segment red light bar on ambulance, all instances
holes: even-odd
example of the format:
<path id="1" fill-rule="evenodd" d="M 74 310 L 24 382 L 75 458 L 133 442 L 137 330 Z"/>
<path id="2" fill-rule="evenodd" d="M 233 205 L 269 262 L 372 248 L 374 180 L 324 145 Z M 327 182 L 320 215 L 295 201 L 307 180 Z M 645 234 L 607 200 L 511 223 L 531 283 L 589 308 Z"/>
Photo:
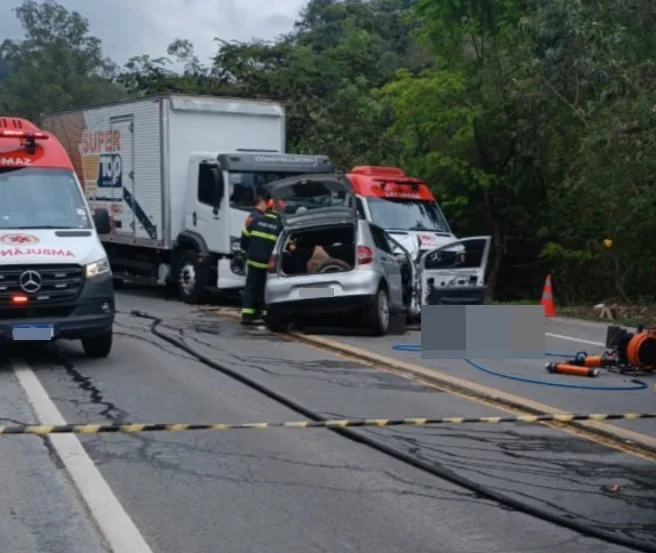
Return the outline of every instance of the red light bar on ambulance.
<path id="1" fill-rule="evenodd" d="M 31 140 L 45 140 L 49 139 L 48 134 L 41 132 L 18 131 L 14 130 L 8 130 L 4 129 L 0 131 L 0 138 L 9 138 Z"/>
<path id="2" fill-rule="evenodd" d="M 386 166 L 356 166 L 351 171 L 352 174 L 367 176 L 394 177 L 398 178 L 405 177 L 405 173 L 401 168 Z"/>
<path id="3" fill-rule="evenodd" d="M 413 190 L 418 189 L 421 184 L 423 184 L 422 180 L 410 177 L 405 177 L 403 178 L 372 178 L 376 182 L 380 182 L 380 188 L 384 190 L 387 184 L 404 185 L 411 186 Z"/>

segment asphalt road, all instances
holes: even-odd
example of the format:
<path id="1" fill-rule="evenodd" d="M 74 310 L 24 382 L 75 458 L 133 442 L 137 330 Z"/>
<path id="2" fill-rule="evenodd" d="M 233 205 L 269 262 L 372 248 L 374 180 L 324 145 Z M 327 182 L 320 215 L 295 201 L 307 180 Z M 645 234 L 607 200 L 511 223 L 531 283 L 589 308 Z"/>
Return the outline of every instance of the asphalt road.
<path id="1" fill-rule="evenodd" d="M 379 339 L 364 335 L 347 335 L 339 329 L 331 329 L 327 336 L 334 340 L 383 355 L 415 364 L 530 399 L 570 412 L 589 413 L 618 413 L 653 412 L 656 399 L 656 378 L 652 375 L 640 376 L 615 374 L 604 370 L 598 378 L 587 378 L 548 374 L 545 369 L 545 361 L 565 361 L 566 357 L 546 357 L 544 361 L 535 360 L 475 359 L 478 368 L 464 360 L 442 359 L 423 359 L 421 352 L 398 351 L 393 349 L 396 344 L 421 344 L 421 331 L 411 329 L 403 336 L 387 336 Z M 599 323 L 566 319 L 546 319 L 545 348 L 547 352 L 568 354 L 573 357 L 578 352 L 584 351 L 591 355 L 598 355 L 603 351 L 607 326 Z M 656 422 L 652 419 L 630 421 L 612 421 L 614 425 L 656 437 Z M 648 385 L 646 389 L 626 391 L 605 388 L 636 388 L 635 378 Z M 520 379 L 528 379 L 534 382 L 527 382 Z"/>
<path id="2" fill-rule="evenodd" d="M 189 553 L 220 551 L 235 553 L 415 552 L 504 553 L 539 551 L 565 553 L 624 553 L 625 549 L 586 537 L 501 506 L 327 430 L 272 430 L 79 436 L 85 455 L 59 435 L 50 440 L 34 436 L 0 437 L 3 500 L 0 527 L 1 550 L 64 553 L 105 551 L 100 532 L 123 527 L 124 553 Z M 301 420 L 301 416 L 189 357 L 153 336 L 146 320 L 119 314 L 114 352 L 108 360 L 85 360 L 77 343 L 54 349 L 4 352 L 10 358 L 1 371 L 1 423 L 35 422 L 36 413 L 59 412 L 67 422 L 247 422 Z M 393 446 L 481 483 L 587 523 L 643 539 L 656 540 L 653 464 L 543 426 L 488 425 L 361 430 Z M 322 414 L 337 417 L 475 416 L 507 414 L 314 349 L 273 337 L 262 331 L 242 329 L 234 320 L 204 316 L 179 303 L 164 301 L 142 291 L 119 293 L 120 310 L 140 309 L 165 318 L 164 330 L 194 348 Z M 91 493 L 92 505 L 84 504 L 85 491 Z M 63 461 L 52 450 L 68 452 Z"/>

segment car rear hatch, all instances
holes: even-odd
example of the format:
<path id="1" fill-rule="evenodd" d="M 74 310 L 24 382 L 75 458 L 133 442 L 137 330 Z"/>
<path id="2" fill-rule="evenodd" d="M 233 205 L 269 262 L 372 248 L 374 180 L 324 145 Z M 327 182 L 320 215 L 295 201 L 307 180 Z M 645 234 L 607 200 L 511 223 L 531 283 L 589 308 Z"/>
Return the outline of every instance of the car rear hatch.
<path id="1" fill-rule="evenodd" d="M 285 228 L 291 230 L 343 223 L 357 224 L 357 214 L 355 200 L 350 185 L 343 176 L 331 174 L 309 174 L 273 182 L 268 185 L 268 191 L 276 206 Z"/>
<path id="2" fill-rule="evenodd" d="M 280 247 L 286 247 L 286 241 L 289 237 L 299 238 L 306 234 L 327 234 L 341 244 L 335 250 L 325 247 L 332 257 L 343 261 L 350 257 L 349 264 L 353 269 L 356 265 L 357 229 L 358 220 L 355 199 L 349 183 L 340 175 L 305 175 L 270 183 L 269 192 L 276 205 L 285 230 L 280 238 L 285 241 Z M 340 277 L 344 272 L 314 273 L 301 273 L 291 274 L 279 267 L 280 272 L 289 278 L 290 296 L 300 299 L 318 298 L 344 294 L 343 283 Z M 335 253 L 351 248 L 350 256 Z M 302 266 L 308 260 L 303 258 Z M 329 240 L 322 245 L 327 246 Z"/>

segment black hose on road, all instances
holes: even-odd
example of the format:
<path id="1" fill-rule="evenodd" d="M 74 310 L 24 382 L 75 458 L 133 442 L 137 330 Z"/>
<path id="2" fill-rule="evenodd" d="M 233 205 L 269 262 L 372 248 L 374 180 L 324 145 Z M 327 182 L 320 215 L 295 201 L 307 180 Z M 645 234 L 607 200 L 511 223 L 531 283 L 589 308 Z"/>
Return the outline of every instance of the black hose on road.
<path id="1" fill-rule="evenodd" d="M 350 440 L 363 444 L 434 476 L 466 489 L 488 499 L 515 510 L 590 537 L 645 553 L 656 553 L 656 544 L 631 538 L 585 524 L 531 505 L 456 474 L 451 471 L 420 460 L 406 453 L 381 442 L 348 429 L 330 428 L 330 430 Z M 238 381 L 313 421 L 325 421 L 329 419 L 307 408 L 242 374 L 201 354 L 180 340 L 166 335 L 157 328 L 164 319 L 133 309 L 131 316 L 152 320 L 151 329 L 152 334 L 189 354 L 202 363 Z"/>

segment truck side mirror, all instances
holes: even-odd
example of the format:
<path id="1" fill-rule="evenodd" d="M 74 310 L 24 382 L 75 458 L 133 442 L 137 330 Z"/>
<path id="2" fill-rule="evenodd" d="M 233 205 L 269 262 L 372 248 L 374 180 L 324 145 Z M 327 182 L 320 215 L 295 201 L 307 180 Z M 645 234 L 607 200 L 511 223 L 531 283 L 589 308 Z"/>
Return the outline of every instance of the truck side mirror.
<path id="1" fill-rule="evenodd" d="M 107 210 L 103 208 L 98 208 L 94 210 L 93 216 L 94 224 L 96 228 L 98 234 L 103 235 L 109 234 L 111 231 L 111 225 L 110 216 Z"/>
<path id="2" fill-rule="evenodd" d="M 218 168 L 214 167 L 211 170 L 213 178 L 214 184 L 213 214 L 217 215 L 225 193 L 225 185 L 221 171 Z"/>

